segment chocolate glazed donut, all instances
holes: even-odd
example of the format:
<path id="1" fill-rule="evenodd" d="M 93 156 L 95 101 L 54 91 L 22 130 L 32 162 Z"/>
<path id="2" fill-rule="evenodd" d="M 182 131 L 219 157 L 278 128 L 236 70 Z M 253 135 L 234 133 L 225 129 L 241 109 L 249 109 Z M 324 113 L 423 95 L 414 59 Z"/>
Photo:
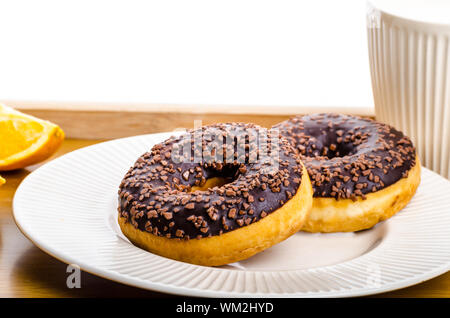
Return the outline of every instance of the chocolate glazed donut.
<path id="1" fill-rule="evenodd" d="M 301 228 L 312 206 L 312 189 L 308 175 L 296 152 L 286 139 L 268 130 L 252 124 L 240 124 L 234 123 L 213 125 L 190 131 L 178 137 L 173 137 L 153 147 L 151 151 L 142 155 L 124 177 L 119 190 L 119 224 L 123 232 L 134 244 L 154 253 L 177 260 L 203 265 L 221 265 L 245 259 L 287 238 Z"/>
<path id="2" fill-rule="evenodd" d="M 392 127 L 372 120 L 353 116 L 334 114 L 314 114 L 290 119 L 275 126 L 290 142 L 298 151 L 309 173 L 314 191 L 313 207 L 310 216 L 302 230 L 312 232 L 325 232 L 356 231 L 370 228 L 379 222 L 390 217 L 403 208 L 410 201 L 420 182 L 420 164 L 414 147 L 410 139 Z"/>

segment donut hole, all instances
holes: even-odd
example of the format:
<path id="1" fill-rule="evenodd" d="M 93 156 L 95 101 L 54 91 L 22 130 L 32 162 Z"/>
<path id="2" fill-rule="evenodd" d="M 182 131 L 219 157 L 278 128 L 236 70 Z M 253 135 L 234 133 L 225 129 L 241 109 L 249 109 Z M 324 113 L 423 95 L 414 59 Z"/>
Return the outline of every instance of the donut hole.
<path id="1" fill-rule="evenodd" d="M 354 155 L 357 151 L 357 150 L 352 144 L 338 143 L 330 143 L 329 145 L 325 145 L 321 151 L 324 156 L 329 159 L 338 158 L 342 158 L 342 157 Z"/>
<path id="2" fill-rule="evenodd" d="M 222 177 L 212 177 L 208 179 L 207 179 L 205 183 L 203 185 L 199 186 L 193 186 L 191 187 L 190 192 L 199 191 L 205 191 L 212 188 L 216 187 L 220 187 L 231 182 L 232 182 L 232 180 Z"/>
<path id="3" fill-rule="evenodd" d="M 200 191 L 206 191 L 213 188 L 217 187 L 221 187 L 225 185 L 233 182 L 238 179 L 241 174 L 239 170 L 239 165 L 233 164 L 225 164 L 219 169 L 211 167 L 204 172 L 206 180 L 203 184 L 197 185 L 192 185 L 189 192 Z"/>
<path id="4" fill-rule="evenodd" d="M 342 158 L 348 156 L 352 156 L 358 152 L 358 148 L 351 143 L 339 142 L 334 137 L 329 139 L 323 139 L 318 141 L 317 139 L 306 147 L 306 151 L 302 154 L 307 157 L 317 158 L 318 157 L 322 158 L 326 160 L 330 160 L 336 158 Z"/>
<path id="5" fill-rule="evenodd" d="M 350 135 L 342 129 L 338 129 L 342 132 L 337 135 L 336 131 L 324 130 L 310 131 L 306 131 L 307 134 L 311 134 L 311 138 L 301 138 L 306 141 L 298 141 L 298 147 L 303 156 L 316 158 L 319 157 L 326 160 L 330 160 L 336 158 L 341 158 L 355 155 L 360 151 L 361 145 L 367 142 L 367 137 L 356 135 Z"/>

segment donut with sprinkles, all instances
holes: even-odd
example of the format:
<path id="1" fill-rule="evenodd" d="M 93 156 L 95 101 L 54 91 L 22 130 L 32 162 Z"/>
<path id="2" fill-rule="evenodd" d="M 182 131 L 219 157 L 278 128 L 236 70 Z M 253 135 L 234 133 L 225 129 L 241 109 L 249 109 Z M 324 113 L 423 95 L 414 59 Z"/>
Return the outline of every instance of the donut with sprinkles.
<path id="1" fill-rule="evenodd" d="M 379 222 L 387 219 L 402 209 L 410 201 L 420 182 L 420 163 L 414 146 L 410 139 L 401 132 L 390 126 L 367 118 L 331 113 L 322 113 L 295 117 L 274 126 L 297 150 L 308 171 L 314 191 L 313 207 L 309 217 L 302 230 L 312 232 L 341 232 L 356 231 L 370 228 Z"/>
<path id="2" fill-rule="evenodd" d="M 120 185 L 118 212 L 120 229 L 132 243 L 156 254 L 189 263 L 212 266 L 222 265 L 245 259 L 283 240 L 300 230 L 308 216 L 312 203 L 312 188 L 308 174 L 296 151 L 288 141 L 276 132 L 252 124 L 229 123 L 200 127 L 155 145 L 150 151 L 142 155 L 128 171 Z"/>

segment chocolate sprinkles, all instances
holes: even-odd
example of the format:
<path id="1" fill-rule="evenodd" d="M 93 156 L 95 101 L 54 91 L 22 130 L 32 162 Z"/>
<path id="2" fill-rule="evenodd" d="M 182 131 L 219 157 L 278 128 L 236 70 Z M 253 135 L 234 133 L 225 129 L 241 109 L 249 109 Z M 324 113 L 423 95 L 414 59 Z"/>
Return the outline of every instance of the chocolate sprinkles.
<path id="1" fill-rule="evenodd" d="M 136 228 L 160 236 L 175 239 L 190 239 L 216 236 L 249 225 L 277 210 L 297 192 L 302 176 L 302 165 L 296 151 L 285 138 L 269 133 L 268 146 L 268 154 L 277 154 L 272 161 L 259 160 L 261 156 L 257 137 L 250 133 L 243 137 L 232 135 L 229 131 L 237 127 L 246 130 L 262 130 L 263 128 L 252 124 L 232 123 L 206 126 L 186 133 L 178 137 L 173 137 L 153 147 L 150 152 L 143 154 L 129 170 L 120 185 L 118 213 Z M 214 153 L 205 155 L 205 149 L 211 149 L 211 145 L 218 146 L 208 136 L 212 129 L 221 130 L 223 139 L 223 147 L 213 147 Z M 194 190 L 193 186 L 203 186 L 209 179 L 219 177 L 225 179 L 225 184 L 202 190 Z M 186 139 L 191 153 L 173 153 L 180 144 L 186 146 Z M 224 162 L 216 162 L 210 159 L 217 154 L 223 154 L 224 158 L 232 159 Z M 235 151 L 240 145 L 244 147 L 245 154 Z M 231 147 L 224 141 L 231 136 L 233 140 Z M 201 139 L 200 146 L 193 142 L 199 135 Z M 276 170 L 270 169 L 274 164 L 278 166 Z"/>
<path id="2" fill-rule="evenodd" d="M 410 139 L 392 127 L 372 120 L 358 117 L 330 113 L 328 114 L 316 114 L 293 118 L 274 126 L 280 130 L 281 135 L 285 136 L 298 151 L 308 171 L 314 190 L 314 197 L 332 197 L 336 199 L 350 199 L 355 200 L 359 197 L 365 199 L 367 194 L 378 191 L 393 184 L 402 178 L 407 176 L 409 171 L 416 163 L 416 151 Z"/>

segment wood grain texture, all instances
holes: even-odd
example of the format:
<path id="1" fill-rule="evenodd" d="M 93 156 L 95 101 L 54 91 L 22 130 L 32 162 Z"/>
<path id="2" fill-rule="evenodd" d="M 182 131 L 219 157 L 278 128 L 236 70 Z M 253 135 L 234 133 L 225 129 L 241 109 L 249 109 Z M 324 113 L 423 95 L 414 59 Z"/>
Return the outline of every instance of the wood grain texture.
<path id="1" fill-rule="evenodd" d="M 266 127 L 270 127 L 295 115 L 317 112 L 336 112 L 373 117 L 373 109 L 366 107 L 338 107 L 334 108 L 318 107 L 307 107 L 240 105 L 188 105 L 166 104 L 133 104 L 83 103 L 2 101 L 7 105 L 34 116 L 51 121 L 61 126 L 69 138 L 90 139 L 110 139 L 157 132 L 167 132 L 179 128 L 193 128 L 195 120 L 201 121 L 205 125 L 222 122 L 250 122 Z"/>
<path id="2" fill-rule="evenodd" d="M 83 272 L 81 276 L 81 289 L 69 289 L 66 285 L 67 274 L 65 264 L 46 254 L 31 243 L 19 230 L 14 222 L 12 212 L 12 202 L 15 191 L 22 180 L 38 166 L 33 166 L 26 169 L 1 174 L 7 179 L 7 183 L 0 188 L 0 231 L 1 235 L 0 248 L 0 297 L 153 297 L 174 297 L 169 295 L 144 290 L 120 284 Z M 450 272 L 428 281 L 408 288 L 378 295 L 374 297 L 450 297 Z M 99 142 L 92 140 L 76 140 L 70 139 L 65 141 L 55 157 L 63 154 Z"/>
<path id="3" fill-rule="evenodd" d="M 124 112 L 106 111 L 79 111 L 67 110 L 63 111 L 41 110 L 37 109 L 35 110 L 22 110 L 28 114 L 54 122 L 60 126 L 69 138 L 89 139 L 93 140 L 98 139 L 112 139 L 150 133 L 163 132 L 167 132 L 182 128 L 188 129 L 193 128 L 195 121 L 201 121 L 202 126 L 222 122 L 252 122 L 267 127 L 269 127 L 290 117 L 291 116 L 273 115 L 267 115 L 201 114 L 177 113 Z"/>

